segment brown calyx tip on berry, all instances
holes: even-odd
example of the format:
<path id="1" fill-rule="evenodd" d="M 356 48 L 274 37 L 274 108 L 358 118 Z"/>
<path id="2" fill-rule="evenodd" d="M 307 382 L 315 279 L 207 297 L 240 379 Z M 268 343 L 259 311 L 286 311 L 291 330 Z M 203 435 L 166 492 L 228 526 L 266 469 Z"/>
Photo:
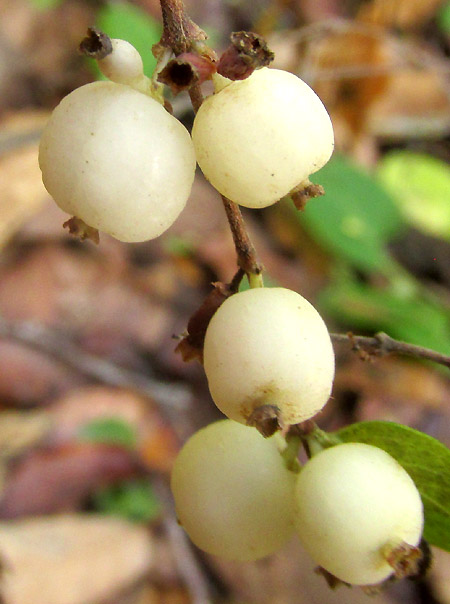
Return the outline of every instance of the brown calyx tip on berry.
<path id="1" fill-rule="evenodd" d="M 297 210 L 304 211 L 306 207 L 307 202 L 311 199 L 321 196 L 325 194 L 324 188 L 320 185 L 314 184 L 307 180 L 299 185 L 296 189 L 289 194 Z"/>
<path id="2" fill-rule="evenodd" d="M 158 74 L 158 81 L 169 86 L 174 96 L 183 90 L 187 90 L 197 84 L 202 84 L 205 80 L 209 79 L 216 70 L 215 62 L 210 58 L 189 52 L 185 52 L 168 62 L 164 69 Z"/>
<path id="3" fill-rule="evenodd" d="M 96 28 L 92 27 L 93 28 L 88 28 L 86 37 L 81 41 L 78 48 L 80 53 L 90 58 L 98 60 L 104 59 L 107 56 L 112 53 L 112 46 L 110 38 L 103 32 Z"/>
<path id="4" fill-rule="evenodd" d="M 285 427 L 281 417 L 280 409 L 275 405 L 261 405 L 253 410 L 246 423 L 249 426 L 254 427 L 266 438 L 271 436 Z"/>
<path id="5" fill-rule="evenodd" d="M 224 52 L 220 58 L 217 68 L 217 72 L 221 75 L 232 80 L 243 80 L 250 76 L 254 70 L 268 65 L 274 60 L 274 53 L 267 46 L 267 44 L 263 38 L 257 34 L 252 32 L 240 31 L 231 34 L 231 45 Z"/>
<path id="6" fill-rule="evenodd" d="M 416 576 L 420 573 L 421 563 L 423 557 L 423 553 L 420 547 L 410 545 L 405 542 L 403 542 L 394 547 L 387 547 L 384 553 L 384 556 L 389 565 L 394 569 L 394 577 L 399 580 L 408 577 Z"/>
<path id="7" fill-rule="evenodd" d="M 98 230 L 88 225 L 81 219 L 76 217 L 73 217 L 63 223 L 63 228 L 67 228 L 70 234 L 76 237 L 82 241 L 88 239 L 92 241 L 96 244 L 99 244 L 99 234 Z"/>

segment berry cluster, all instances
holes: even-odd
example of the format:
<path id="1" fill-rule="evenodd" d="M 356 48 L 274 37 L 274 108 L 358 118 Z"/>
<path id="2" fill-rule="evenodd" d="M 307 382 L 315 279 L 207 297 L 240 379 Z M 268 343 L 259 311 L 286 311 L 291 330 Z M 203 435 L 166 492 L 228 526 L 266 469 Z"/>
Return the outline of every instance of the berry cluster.
<path id="1" fill-rule="evenodd" d="M 334 357 L 328 332 L 318 312 L 297 293 L 281 288 L 256 288 L 231 296 L 221 305 L 210 322 L 205 336 L 204 365 L 212 397 L 219 408 L 228 417 L 199 431 L 185 444 L 174 465 L 171 484 L 179 520 L 195 544 L 209 553 L 236 560 L 254 560 L 274 552 L 296 532 L 313 559 L 336 578 L 349 584 L 370 585 L 381 582 L 394 573 L 393 560 L 402 555 L 405 545 L 415 547 L 420 542 L 423 528 L 423 510 L 420 495 L 408 474 L 390 455 L 373 446 L 355 443 L 341 444 L 321 450 L 298 473 L 289 469 L 282 456 L 286 443 L 279 433 L 265 439 L 255 428 L 242 425 L 249 422 L 256 410 L 267 405 L 278 409 L 280 424 L 293 424 L 311 418 L 324 406 L 330 394 L 334 373 Z"/>
<path id="2" fill-rule="evenodd" d="M 122 40 L 112 40 L 112 52 L 99 61 L 100 70 L 112 81 L 87 84 L 69 94 L 55 109 L 41 139 L 39 161 L 45 186 L 62 210 L 79 218 L 86 224 L 126 242 L 137 242 L 156 238 L 171 226 L 185 206 L 191 190 L 197 161 L 208 180 L 222 193 L 236 203 L 253 208 L 270 205 L 287 195 L 327 162 L 333 150 L 333 132 L 330 119 L 320 99 L 305 83 L 291 73 L 265 68 L 255 72 L 247 80 L 233 82 L 216 74 L 216 93 L 205 100 L 196 117 L 191 138 L 184 126 L 163 107 L 161 97 L 143 71 L 142 59 L 134 47 Z"/>
<path id="3" fill-rule="evenodd" d="M 230 296 L 216 311 L 205 332 L 203 359 L 211 395 L 218 408 L 229 418 L 200 430 L 186 443 L 174 464 L 172 486 L 178 518 L 196 545 L 208 552 L 236 560 L 254 560 L 275 552 L 296 532 L 313 558 L 328 572 L 346 583 L 364 585 L 380 582 L 393 574 L 393 562 L 402 546 L 417 546 L 422 535 L 423 513 L 420 495 L 408 474 L 386 452 L 366 444 L 339 444 L 315 454 L 298 473 L 285 460 L 286 441 L 279 433 L 264 439 L 261 418 L 267 410 L 274 414 L 278 427 L 300 423 L 315 416 L 329 399 L 334 376 L 334 355 L 328 331 L 319 314 L 302 296 L 285 288 L 256 288 Z M 194 122 L 192 137 L 180 122 L 167 112 L 155 84 L 144 75 L 141 57 L 129 43 L 112 39 L 112 52 L 98 62 L 109 80 L 85 85 L 68 95 L 53 112 L 40 142 L 39 161 L 45 186 L 60 207 L 90 226 L 129 243 L 155 238 L 169 228 L 185 206 L 191 190 L 196 164 L 216 189 L 233 202 L 251 208 L 262 208 L 298 191 L 328 161 L 333 150 L 333 129 L 328 115 L 318 96 L 302 81 L 290 73 L 264 67 L 240 82 L 214 75 L 215 92 L 201 105 Z"/>

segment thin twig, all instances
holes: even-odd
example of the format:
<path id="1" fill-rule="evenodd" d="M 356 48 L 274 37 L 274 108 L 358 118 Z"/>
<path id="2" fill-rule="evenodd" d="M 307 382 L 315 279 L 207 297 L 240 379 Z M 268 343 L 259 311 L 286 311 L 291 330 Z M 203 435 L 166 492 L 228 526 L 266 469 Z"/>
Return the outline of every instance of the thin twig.
<path id="1" fill-rule="evenodd" d="M 180 525 L 176 522 L 175 517 L 176 516 L 172 496 L 165 482 L 161 480 L 153 480 L 152 485 L 155 489 L 158 497 L 163 503 L 166 513 L 162 519 L 163 527 L 168 538 L 175 561 L 178 570 L 185 583 L 190 595 L 192 604 L 212 604 L 212 600 L 210 596 L 211 589 L 210 582 L 202 567 L 201 563 L 196 557 L 192 547 Z"/>
<path id="2" fill-rule="evenodd" d="M 259 262 L 256 255 L 256 251 L 253 245 L 246 229 L 242 214 L 238 205 L 222 195 L 221 196 L 223 203 L 232 234 L 235 247 L 238 258 L 238 266 L 244 270 L 248 274 L 259 275 L 263 272 L 263 267 Z"/>
<path id="3" fill-rule="evenodd" d="M 330 334 L 331 338 L 334 342 L 346 342 L 351 344 L 353 350 L 363 353 L 370 356 L 382 356 L 395 353 L 421 359 L 432 361 L 450 368 L 450 356 L 445 355 L 433 350 L 393 339 L 382 331 L 371 337 L 353 335 L 352 333 L 344 334 Z"/>
<path id="4" fill-rule="evenodd" d="M 252 243 L 246 228 L 239 206 L 221 194 L 222 200 L 232 235 L 238 259 L 238 266 L 244 270 L 249 275 L 260 275 L 263 271 L 263 267 L 259 262 L 257 258 L 256 251 Z M 189 90 L 190 99 L 195 112 L 197 112 L 203 101 L 203 96 L 200 86 L 196 85 Z"/>
<path id="5" fill-rule="evenodd" d="M 183 0 L 160 0 L 163 22 L 163 33 L 159 44 L 171 49 L 176 56 L 185 52 L 190 51 L 194 42 L 199 42 L 206 39 L 206 35 L 204 31 L 194 23 L 186 13 Z"/>
<path id="6" fill-rule="evenodd" d="M 20 343 L 49 356 L 84 375 L 104 384 L 134 389 L 163 405 L 169 408 L 178 410 L 185 409 L 189 403 L 191 397 L 187 388 L 176 385 L 169 385 L 148 377 L 138 372 L 126 369 L 98 356 L 87 353 L 78 346 L 65 334 L 48 328 L 36 322 L 29 321 L 13 322 L 0 317 L 0 337 Z"/>

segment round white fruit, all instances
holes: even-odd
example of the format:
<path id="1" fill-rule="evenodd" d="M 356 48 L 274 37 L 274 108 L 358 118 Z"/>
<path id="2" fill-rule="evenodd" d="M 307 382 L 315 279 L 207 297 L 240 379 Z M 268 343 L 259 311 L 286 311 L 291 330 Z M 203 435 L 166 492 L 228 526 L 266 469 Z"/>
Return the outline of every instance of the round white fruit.
<path id="1" fill-rule="evenodd" d="M 212 424 L 194 434 L 183 447 L 175 462 L 171 479 L 171 485 L 179 521 L 195 544 L 204 551 L 228 559 L 244 561 L 257 559 L 275 552 L 294 534 L 294 492 L 296 475 L 286 469 L 277 447 L 278 438 L 264 439 L 257 430 L 229 420 L 223 420 Z"/>
<path id="2" fill-rule="evenodd" d="M 303 421 L 315 415 L 326 404 L 331 391 L 334 374 L 334 353 L 327 329 L 321 317 L 311 304 L 296 292 L 282 288 L 255 288 L 233 295 L 222 304 L 212 318 L 206 332 L 204 347 L 204 366 L 212 398 L 218 407 L 227 417 L 245 424 L 254 410 L 263 405 L 272 405 L 278 407 L 283 423 L 292 424 Z"/>
<path id="3" fill-rule="evenodd" d="M 111 80 L 117 83 L 132 85 L 137 81 L 141 80 L 144 74 L 143 67 L 143 62 L 141 56 L 135 47 L 125 40 L 117 39 L 111 39 L 112 52 L 102 59 L 98 61 L 98 65 L 102 73 Z"/>
<path id="4" fill-rule="evenodd" d="M 374 446 L 357 443 L 347 443 L 326 449 L 314 456 L 301 470 L 296 487 L 296 524 L 299 537 L 315 562 L 342 581 L 357 585 L 371 585 L 383 581 L 394 572 L 386 559 L 387 552 L 404 542 L 414 547 L 420 542 L 423 528 L 423 508 L 420 496 L 414 482 L 403 468 L 386 452 Z"/>
<path id="5" fill-rule="evenodd" d="M 39 159 L 44 185 L 62 210 L 81 219 L 90 226 L 110 234 L 120 240 L 130 242 L 144 241 L 158 236 L 174 222 L 184 207 L 190 193 L 195 171 L 195 155 L 188 131 L 154 99 L 125 85 L 109 82 L 96 82 L 78 88 L 63 99 L 53 112 L 41 138 Z"/>
<path id="6" fill-rule="evenodd" d="M 260 208 L 271 205 L 286 195 L 324 165 L 329 159 L 333 151 L 334 141 L 333 128 L 328 114 L 320 99 L 308 85 L 292 73 L 262 67 L 245 80 L 232 82 L 204 101 L 195 118 L 192 135 L 198 162 L 205 176 L 219 192 L 238 204 L 252 208 Z"/>

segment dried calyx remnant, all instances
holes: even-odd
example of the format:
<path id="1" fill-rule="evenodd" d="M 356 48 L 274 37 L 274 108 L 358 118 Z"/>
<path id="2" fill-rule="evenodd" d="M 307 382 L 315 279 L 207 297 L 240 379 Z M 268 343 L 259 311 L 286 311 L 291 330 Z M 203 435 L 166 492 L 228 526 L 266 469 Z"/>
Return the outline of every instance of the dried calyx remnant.
<path id="1" fill-rule="evenodd" d="M 79 52 L 87 57 L 99 60 L 103 59 L 112 52 L 112 46 L 110 38 L 104 33 L 96 28 L 88 28 L 86 37 L 79 43 Z"/>
<path id="2" fill-rule="evenodd" d="M 238 80 L 247 79 L 255 69 L 267 66 L 274 60 L 274 53 L 269 49 L 265 40 L 256 33 L 244 31 L 231 33 L 231 44 L 225 51 L 220 58 L 217 67 L 217 73 L 232 80 Z"/>
<path id="3" fill-rule="evenodd" d="M 174 59 L 172 59 L 158 75 L 158 81 L 169 86 L 173 94 L 177 94 L 184 90 L 189 90 L 192 86 L 202 84 L 205 80 L 209 79 L 216 70 L 215 62 L 212 58 L 199 55 L 195 53 L 190 52 L 188 53 L 183 53 Z"/>
<path id="4" fill-rule="evenodd" d="M 231 44 L 217 61 L 214 55 L 210 52 L 206 54 L 202 52 L 203 46 L 195 51 L 182 53 L 170 61 L 158 76 L 158 81 L 169 86 L 174 94 L 187 90 L 194 85 L 201 84 L 216 72 L 225 77 L 232 80 L 239 80 L 246 79 L 256 69 L 269 65 L 275 54 L 269 50 L 264 39 L 256 33 L 242 31 L 231 33 Z"/>

